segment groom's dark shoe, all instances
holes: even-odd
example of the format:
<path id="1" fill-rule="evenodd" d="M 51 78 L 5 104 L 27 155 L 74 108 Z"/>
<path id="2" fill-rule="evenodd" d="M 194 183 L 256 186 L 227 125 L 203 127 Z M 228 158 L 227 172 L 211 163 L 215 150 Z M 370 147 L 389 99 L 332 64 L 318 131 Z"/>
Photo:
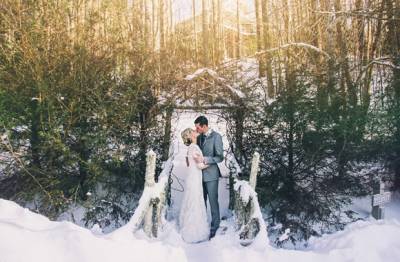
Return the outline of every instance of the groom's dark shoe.
<path id="1" fill-rule="evenodd" d="M 216 231 L 212 230 L 210 231 L 209 240 L 211 240 L 214 236 L 215 238 Z"/>

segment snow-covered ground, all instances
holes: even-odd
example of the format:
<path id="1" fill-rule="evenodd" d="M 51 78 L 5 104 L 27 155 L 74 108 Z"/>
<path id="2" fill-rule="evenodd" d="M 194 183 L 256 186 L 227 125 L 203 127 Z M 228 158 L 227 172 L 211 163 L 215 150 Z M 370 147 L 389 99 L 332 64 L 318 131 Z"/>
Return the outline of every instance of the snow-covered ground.
<path id="1" fill-rule="evenodd" d="M 148 240 L 143 236 L 133 234 L 129 227 L 123 227 L 109 234 L 103 234 L 80 227 L 70 222 L 53 222 L 42 216 L 25 209 L 10 201 L 0 199 L 0 262 L 72 262 L 141 261 L 227 261 L 231 262 L 238 261 L 308 261 L 328 261 L 395 262 L 399 261 L 400 255 L 400 225 L 399 218 L 380 221 L 361 221 L 351 224 L 343 231 L 317 238 L 311 239 L 309 249 L 300 251 L 294 250 L 276 249 L 269 246 L 255 246 L 243 247 L 236 241 L 233 228 L 229 228 L 225 235 L 218 235 L 210 241 L 197 244 L 187 244 L 182 241 L 179 234 L 171 224 L 164 233 L 159 240 Z M 396 207 L 392 210 L 391 205 L 399 206 L 400 202 L 393 202 L 388 209 L 397 214 Z"/>

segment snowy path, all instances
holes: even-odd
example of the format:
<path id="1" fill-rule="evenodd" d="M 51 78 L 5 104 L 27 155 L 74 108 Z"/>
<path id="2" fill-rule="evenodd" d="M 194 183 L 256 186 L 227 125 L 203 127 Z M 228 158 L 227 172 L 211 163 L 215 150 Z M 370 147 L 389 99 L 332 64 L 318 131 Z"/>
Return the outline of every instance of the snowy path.
<path id="1" fill-rule="evenodd" d="M 122 261 L 126 262 L 135 261 L 169 261 L 173 262 L 194 261 L 205 261 L 209 262 L 220 261 L 238 262 L 251 261 L 265 261 L 282 262 L 286 261 L 307 262 L 342 262 L 398 262 L 400 257 L 400 201 L 398 200 L 388 205 L 386 220 L 378 221 L 369 218 L 365 221 L 361 221 L 351 224 L 343 231 L 317 238 L 312 238 L 308 248 L 304 250 L 294 250 L 276 249 L 264 243 L 255 242 L 249 247 L 241 246 L 236 234 L 233 221 L 228 219 L 221 222 L 221 226 L 228 226 L 226 234 L 219 234 L 211 240 L 197 244 L 187 244 L 181 238 L 174 218 L 179 208 L 180 199 L 182 193 L 178 190 L 174 190 L 172 195 L 173 205 L 169 221 L 159 239 L 153 240 L 148 240 L 142 231 L 134 234 L 128 224 L 108 234 L 103 234 L 83 228 L 69 222 L 55 222 L 21 207 L 13 202 L 0 199 L 0 262 L 107 262 Z M 193 121 L 197 115 L 192 113 L 175 114 L 175 137 L 173 145 L 175 149 L 173 174 L 184 182 L 184 173 L 182 168 L 184 151 L 178 135 L 182 129 L 193 126 Z M 228 214 L 227 203 L 227 190 L 220 186 L 221 215 Z M 225 135 L 225 123 L 216 117 L 210 117 L 211 127 Z M 366 199 L 358 202 L 359 211 L 367 213 L 370 201 Z M 180 185 L 175 178 L 173 187 L 179 189 Z"/>

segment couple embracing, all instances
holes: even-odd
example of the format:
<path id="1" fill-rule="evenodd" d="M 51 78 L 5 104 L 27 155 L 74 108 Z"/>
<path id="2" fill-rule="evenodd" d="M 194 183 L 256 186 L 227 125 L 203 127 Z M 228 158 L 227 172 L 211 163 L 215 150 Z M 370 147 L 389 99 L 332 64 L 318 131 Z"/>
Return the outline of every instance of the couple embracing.
<path id="1" fill-rule="evenodd" d="M 179 223 L 181 236 L 186 242 L 193 243 L 201 242 L 213 238 L 215 235 L 220 223 L 220 217 L 218 197 L 218 184 L 220 175 L 220 171 L 217 164 L 223 161 L 223 144 L 221 135 L 208 127 L 208 119 L 204 116 L 199 116 L 195 121 L 195 130 L 191 128 L 185 129 L 181 134 L 184 144 L 188 146 L 186 158 L 186 165 L 187 169 L 185 187 L 179 218 Z M 207 220 L 207 198 L 209 201 L 212 219 L 210 227 Z"/>

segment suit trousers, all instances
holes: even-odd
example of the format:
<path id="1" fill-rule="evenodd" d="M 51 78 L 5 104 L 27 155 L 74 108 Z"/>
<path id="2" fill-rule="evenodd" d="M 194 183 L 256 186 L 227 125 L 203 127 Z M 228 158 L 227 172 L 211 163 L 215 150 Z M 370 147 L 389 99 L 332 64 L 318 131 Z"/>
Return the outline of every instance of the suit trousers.
<path id="1" fill-rule="evenodd" d="M 211 218 L 212 216 L 211 226 L 210 230 L 214 232 L 219 228 L 220 222 L 220 215 L 218 199 L 218 185 L 219 181 L 215 180 L 211 181 L 203 182 L 203 194 L 205 202 L 206 208 L 207 206 L 207 197 L 209 200 L 211 211 Z"/>

